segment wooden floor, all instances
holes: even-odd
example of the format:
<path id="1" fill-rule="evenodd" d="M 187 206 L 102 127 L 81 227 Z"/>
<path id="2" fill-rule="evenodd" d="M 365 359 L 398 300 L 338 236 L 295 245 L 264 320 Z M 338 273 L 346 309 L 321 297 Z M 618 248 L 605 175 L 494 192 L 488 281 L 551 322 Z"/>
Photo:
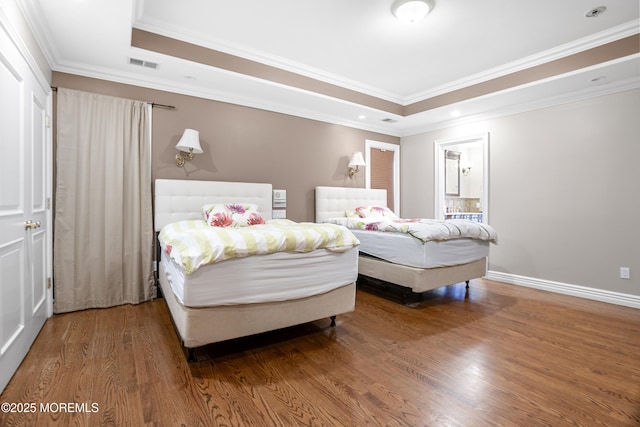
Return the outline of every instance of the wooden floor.
<path id="1" fill-rule="evenodd" d="M 429 292 L 423 302 L 407 307 L 358 290 L 356 312 L 339 316 L 337 328 L 329 328 L 329 319 L 268 334 L 199 349 L 197 362 L 187 364 L 163 299 L 138 305 L 57 315 L 48 320 L 30 352 L 0 398 L 1 403 L 32 404 L 33 413 L 0 413 L 0 426 L 321 426 L 640 426 L 640 310 L 591 301 L 483 280 L 473 280 L 467 294 L 463 283 Z"/>

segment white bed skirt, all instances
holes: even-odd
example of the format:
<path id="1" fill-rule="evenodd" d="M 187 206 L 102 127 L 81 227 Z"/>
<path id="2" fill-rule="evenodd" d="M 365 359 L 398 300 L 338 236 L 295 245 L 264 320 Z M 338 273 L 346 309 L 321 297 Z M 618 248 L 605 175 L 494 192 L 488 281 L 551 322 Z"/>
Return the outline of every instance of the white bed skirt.
<path id="1" fill-rule="evenodd" d="M 394 263 L 419 268 L 435 268 L 465 264 L 485 258 L 489 255 L 489 242 L 471 239 L 457 239 L 442 241 L 429 241 L 425 243 L 407 234 L 378 231 L 352 229 L 353 234 L 360 240 L 359 253 L 367 254 Z"/>
<path id="2" fill-rule="evenodd" d="M 184 270 L 163 252 L 162 261 L 163 268 L 173 293 L 180 304 L 189 307 L 204 307 L 271 302 L 299 299 L 325 293 L 355 281 L 358 273 L 358 247 L 340 253 L 322 250 L 305 253 L 278 253 L 233 259 L 202 267 L 190 275 L 185 274 Z"/>

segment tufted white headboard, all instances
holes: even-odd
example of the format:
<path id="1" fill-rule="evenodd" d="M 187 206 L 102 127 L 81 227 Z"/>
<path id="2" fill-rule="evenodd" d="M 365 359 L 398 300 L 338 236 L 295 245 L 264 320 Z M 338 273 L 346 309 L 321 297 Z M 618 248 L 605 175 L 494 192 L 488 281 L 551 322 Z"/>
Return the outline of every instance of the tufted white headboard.
<path id="1" fill-rule="evenodd" d="M 166 225 L 172 222 L 188 219 L 203 219 L 201 209 L 203 205 L 211 203 L 253 203 L 258 205 L 258 210 L 265 220 L 272 219 L 272 185 L 263 183 L 252 183 L 209 181 L 162 179 L 156 179 L 155 184 L 155 230 L 159 231 Z"/>
<path id="2" fill-rule="evenodd" d="M 372 189 L 345 187 L 331 187 L 317 186 L 315 189 L 315 221 L 319 223 L 323 222 L 328 218 L 345 216 L 345 209 L 354 209 L 359 206 L 369 206 L 373 205 L 382 206 L 387 206 L 387 192 L 383 189 Z"/>

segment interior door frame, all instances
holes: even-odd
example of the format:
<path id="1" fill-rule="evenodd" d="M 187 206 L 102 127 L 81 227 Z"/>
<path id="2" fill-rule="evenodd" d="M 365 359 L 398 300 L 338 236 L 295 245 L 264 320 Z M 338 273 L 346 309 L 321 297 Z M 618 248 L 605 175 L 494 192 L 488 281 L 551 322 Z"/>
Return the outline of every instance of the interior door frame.
<path id="1" fill-rule="evenodd" d="M 444 176 L 445 170 L 445 151 L 450 147 L 464 144 L 480 142 L 482 146 L 483 160 L 482 194 L 481 199 L 481 210 L 483 213 L 483 223 L 488 223 L 489 209 L 489 132 L 477 134 L 443 139 L 434 141 L 434 198 L 434 211 L 433 218 L 438 219 L 444 219 L 445 209 L 445 190 L 444 186 L 445 180 Z"/>
<path id="2" fill-rule="evenodd" d="M 369 167 L 371 164 L 371 149 L 379 149 L 394 152 L 393 184 L 394 192 L 394 210 L 397 216 L 401 216 L 400 211 L 400 145 L 377 141 L 371 140 L 365 140 L 365 163 L 369 166 L 365 168 L 365 187 L 370 190 L 371 186 L 371 168 Z"/>

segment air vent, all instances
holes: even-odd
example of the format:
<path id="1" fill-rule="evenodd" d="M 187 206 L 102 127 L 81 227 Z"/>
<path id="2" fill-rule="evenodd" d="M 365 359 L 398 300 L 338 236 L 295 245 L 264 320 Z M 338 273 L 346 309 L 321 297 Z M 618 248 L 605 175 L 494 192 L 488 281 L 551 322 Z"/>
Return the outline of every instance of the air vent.
<path id="1" fill-rule="evenodd" d="M 390 118 L 386 118 L 382 119 L 383 122 L 390 123 L 394 123 L 398 122 L 397 120 Z"/>
<path id="2" fill-rule="evenodd" d="M 133 58 L 129 58 L 129 63 L 132 65 L 140 66 L 149 68 L 153 69 L 157 69 L 159 65 L 156 63 L 139 59 Z"/>

